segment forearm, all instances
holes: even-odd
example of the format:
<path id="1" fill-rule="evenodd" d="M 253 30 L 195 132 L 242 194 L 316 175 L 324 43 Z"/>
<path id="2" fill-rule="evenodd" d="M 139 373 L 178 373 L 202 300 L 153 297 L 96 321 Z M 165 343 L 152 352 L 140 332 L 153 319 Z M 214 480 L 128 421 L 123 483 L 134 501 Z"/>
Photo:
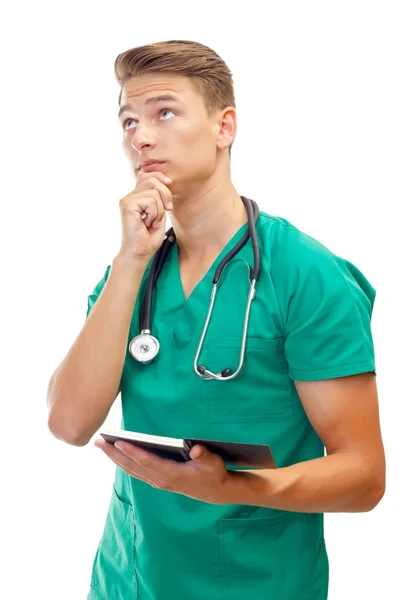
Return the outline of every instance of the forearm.
<path id="1" fill-rule="evenodd" d="M 379 501 L 384 492 L 383 484 L 378 481 L 377 471 L 368 458 L 356 453 L 342 451 L 327 456 L 281 468 L 252 471 L 235 471 L 231 503 L 245 504 L 298 512 L 363 512 L 371 510 Z"/>
<path id="2" fill-rule="evenodd" d="M 118 255 L 114 260 L 106 283 L 86 322 L 67 355 L 56 371 L 48 387 L 47 400 L 49 413 L 48 426 L 56 437 L 74 445 L 84 445 L 105 420 L 118 393 L 126 352 L 130 324 L 138 291 L 146 265 L 135 263 Z"/>

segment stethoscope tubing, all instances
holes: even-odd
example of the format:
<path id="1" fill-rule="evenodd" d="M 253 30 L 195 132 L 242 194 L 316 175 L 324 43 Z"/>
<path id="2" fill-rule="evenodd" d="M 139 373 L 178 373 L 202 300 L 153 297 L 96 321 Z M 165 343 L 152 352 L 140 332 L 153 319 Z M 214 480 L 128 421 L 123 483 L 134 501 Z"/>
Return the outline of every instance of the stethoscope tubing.
<path id="1" fill-rule="evenodd" d="M 151 317 L 152 293 L 169 252 L 176 238 L 172 227 L 167 230 L 163 243 L 155 255 L 151 265 L 146 285 L 146 291 L 141 306 L 139 318 L 139 330 L 151 332 Z M 245 245 L 249 238 L 251 238 L 254 258 L 254 265 L 251 275 L 249 279 L 258 281 L 260 274 L 260 255 L 258 241 L 256 231 L 259 209 L 256 202 L 245 197 L 241 196 L 246 208 L 248 215 L 248 230 L 239 242 L 228 253 L 217 267 L 212 283 L 217 284 L 226 265 L 239 251 Z"/>
<path id="2" fill-rule="evenodd" d="M 240 196 L 246 208 L 248 220 L 248 229 L 242 238 L 228 253 L 222 260 L 216 269 L 212 282 L 213 286 L 207 316 L 195 356 L 193 365 L 196 374 L 203 380 L 214 379 L 226 381 L 237 376 L 243 365 L 251 303 L 255 297 L 255 287 L 260 275 L 260 255 L 256 228 L 259 212 L 257 203 L 245 197 Z M 234 373 L 230 368 L 226 368 L 217 374 L 212 372 L 203 365 L 197 365 L 211 317 L 218 286 L 224 269 L 250 238 L 252 243 L 254 261 L 253 268 L 245 261 L 249 270 L 249 281 L 250 285 L 246 307 L 242 336 L 239 367 Z M 143 363 L 151 362 L 159 352 L 160 344 L 158 339 L 151 334 L 151 319 L 152 293 L 167 257 L 176 238 L 172 226 L 166 233 L 163 243 L 154 256 L 147 279 L 145 292 L 141 305 L 139 320 L 140 334 L 132 339 L 129 345 L 129 350 L 134 359 Z"/>

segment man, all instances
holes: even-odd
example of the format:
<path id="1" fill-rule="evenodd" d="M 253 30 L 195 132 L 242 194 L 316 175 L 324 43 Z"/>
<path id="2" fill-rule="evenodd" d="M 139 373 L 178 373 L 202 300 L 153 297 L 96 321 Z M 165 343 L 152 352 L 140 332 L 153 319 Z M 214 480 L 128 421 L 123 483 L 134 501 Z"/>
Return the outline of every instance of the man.
<path id="1" fill-rule="evenodd" d="M 59 438 L 74 445 L 85 445 L 103 423 L 117 395 L 121 391 L 124 429 L 178 438 L 189 437 L 269 444 L 278 469 L 227 469 L 222 459 L 201 446 L 194 446 L 189 463 L 166 460 L 125 443 L 95 442 L 118 467 L 103 535 L 94 560 L 88 600 L 157 600 L 226 598 L 231 599 L 324 600 L 328 592 L 328 562 L 324 539 L 323 512 L 368 512 L 381 500 L 385 489 L 385 459 L 380 430 L 373 343 L 370 322 L 376 292 L 355 265 L 340 257 L 284 219 L 260 212 L 256 227 L 261 259 L 261 272 L 250 314 L 243 368 L 237 377 L 226 381 L 199 378 L 192 367 L 208 309 L 215 269 L 248 229 L 247 209 L 230 179 L 230 151 L 236 132 L 236 114 L 231 73 L 217 53 L 199 43 L 175 40 L 132 49 L 116 58 L 116 77 L 121 86 L 119 119 L 123 130 L 123 147 L 136 178 L 136 189 L 120 200 L 123 245 L 88 299 L 88 318 L 75 343 L 51 379 L 48 395 L 50 430 Z M 237 368 L 249 281 L 247 264 L 253 267 L 253 245 L 247 241 L 224 271 L 199 362 L 214 372 Z M 146 365 L 129 354 L 129 343 L 139 332 L 140 307 L 153 257 L 164 240 L 166 211 L 170 211 L 175 240 L 156 283 L 152 306 L 152 334 L 160 340 L 160 354 Z M 264 168 L 255 163 L 256 173 L 263 177 Z"/>

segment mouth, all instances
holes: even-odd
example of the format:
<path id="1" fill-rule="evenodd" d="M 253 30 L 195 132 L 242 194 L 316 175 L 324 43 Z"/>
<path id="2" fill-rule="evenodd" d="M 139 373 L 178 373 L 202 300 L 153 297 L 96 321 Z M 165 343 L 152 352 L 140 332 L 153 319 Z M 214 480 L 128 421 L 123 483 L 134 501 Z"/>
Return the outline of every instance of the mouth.
<path id="1" fill-rule="evenodd" d="M 158 165 L 166 164 L 164 163 L 167 161 L 153 161 L 155 162 L 150 162 L 144 165 L 139 168 L 140 171 L 148 172 L 152 171 L 157 170 Z"/>

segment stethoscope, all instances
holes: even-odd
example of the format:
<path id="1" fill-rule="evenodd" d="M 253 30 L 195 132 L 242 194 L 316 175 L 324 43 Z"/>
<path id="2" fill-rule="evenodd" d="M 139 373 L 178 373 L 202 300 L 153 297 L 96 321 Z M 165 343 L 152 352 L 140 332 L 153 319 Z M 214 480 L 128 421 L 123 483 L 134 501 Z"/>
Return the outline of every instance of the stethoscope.
<path id="1" fill-rule="evenodd" d="M 255 229 L 258 218 L 259 210 L 256 202 L 241 195 L 242 200 L 246 207 L 248 219 L 248 230 L 242 238 L 223 259 L 217 268 L 212 281 L 213 285 L 208 313 L 194 361 L 194 370 L 201 379 L 215 379 L 225 381 L 236 377 L 242 368 L 246 343 L 247 332 L 251 303 L 255 296 L 255 286 L 260 274 L 260 258 L 257 235 Z M 225 267 L 246 243 L 250 236 L 252 242 L 254 259 L 254 266 L 253 270 L 248 264 L 250 286 L 246 308 L 241 346 L 239 367 L 234 373 L 228 368 L 223 369 L 220 373 L 216 374 L 207 369 L 204 365 L 197 365 L 212 313 L 218 284 Z M 150 363 L 158 354 L 160 346 L 158 339 L 151 335 L 151 317 L 152 293 L 167 256 L 176 238 L 173 229 L 171 227 L 166 233 L 163 243 L 154 256 L 147 281 L 146 291 L 141 305 L 139 322 L 140 334 L 133 338 L 129 345 L 129 351 L 133 358 L 142 363 Z"/>

